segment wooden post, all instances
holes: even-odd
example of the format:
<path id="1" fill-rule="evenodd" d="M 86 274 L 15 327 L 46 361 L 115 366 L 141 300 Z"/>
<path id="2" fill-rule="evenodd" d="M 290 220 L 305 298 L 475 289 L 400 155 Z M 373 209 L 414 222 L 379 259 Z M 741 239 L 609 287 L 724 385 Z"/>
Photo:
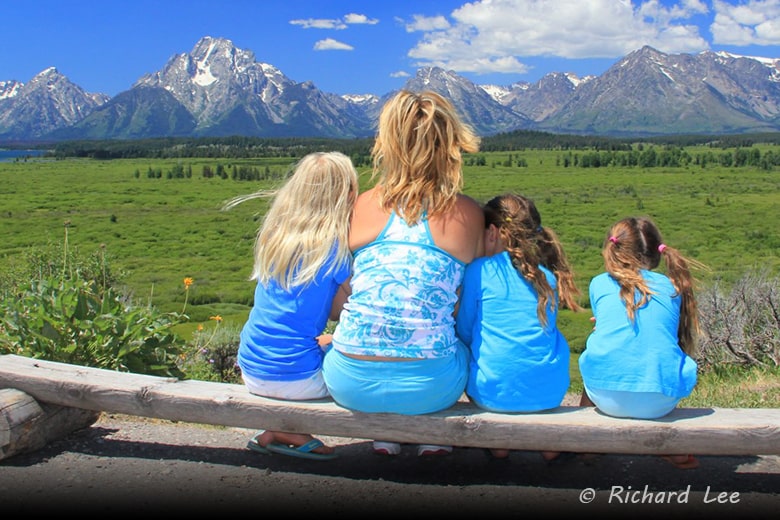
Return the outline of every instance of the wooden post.
<path id="1" fill-rule="evenodd" d="M 94 423 L 99 416 L 99 412 L 83 409 L 59 406 L 45 403 L 39 403 L 31 396 L 19 390 L 11 388 L 0 389 L 0 460 L 22 453 L 38 450 L 51 442 L 79 429 L 87 427 Z"/>

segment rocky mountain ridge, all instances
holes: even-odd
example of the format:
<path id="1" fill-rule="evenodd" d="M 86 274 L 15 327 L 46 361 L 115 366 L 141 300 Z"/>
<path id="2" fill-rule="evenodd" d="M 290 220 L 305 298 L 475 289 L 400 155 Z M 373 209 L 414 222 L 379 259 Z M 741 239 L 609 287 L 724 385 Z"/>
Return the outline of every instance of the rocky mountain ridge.
<path id="1" fill-rule="evenodd" d="M 140 77 L 131 88 L 114 96 L 86 92 L 52 67 L 43 71 L 27 83 L 11 80 L 0 81 L 0 140 L 136 139 L 158 137 L 206 136 L 301 137 L 351 138 L 372 136 L 381 104 L 393 94 L 338 95 L 320 91 L 312 81 L 295 82 L 273 65 L 258 61 L 253 51 L 236 48 L 229 39 L 206 37 L 199 40 L 190 52 L 173 55 L 160 71 Z M 619 60 L 602 75 L 581 78 L 569 73 L 550 73 L 534 83 L 518 82 L 506 86 L 478 85 L 452 71 L 432 67 L 420 69 L 402 88 L 417 91 L 430 88 L 450 98 L 464 119 L 483 136 L 520 129 L 609 136 L 644 136 L 670 134 L 715 134 L 780 131 L 780 59 L 744 57 L 724 53 L 666 54 L 646 46 Z"/>

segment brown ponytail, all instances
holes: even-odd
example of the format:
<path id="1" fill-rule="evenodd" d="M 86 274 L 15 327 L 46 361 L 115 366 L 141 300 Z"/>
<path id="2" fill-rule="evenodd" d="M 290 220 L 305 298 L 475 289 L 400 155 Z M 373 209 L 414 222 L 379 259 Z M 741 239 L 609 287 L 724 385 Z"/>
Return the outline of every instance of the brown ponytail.
<path id="1" fill-rule="evenodd" d="M 695 351 L 695 341 L 700 331 L 697 304 L 693 289 L 695 281 L 690 271 L 690 264 L 703 268 L 702 264 L 686 258 L 676 249 L 669 246 L 663 242 L 660 231 L 650 219 L 630 217 L 619 221 L 610 228 L 602 253 L 606 270 L 620 285 L 620 295 L 624 302 L 629 319 L 634 321 L 636 311 L 647 303 L 653 293 L 640 273 L 640 269 L 652 270 L 658 267 L 663 257 L 666 265 L 666 272 L 681 300 L 680 322 L 678 329 L 678 342 L 683 351 L 690 355 Z M 637 291 L 640 295 L 638 300 L 634 299 Z"/>
<path id="2" fill-rule="evenodd" d="M 520 195 L 507 193 L 493 198 L 484 206 L 486 227 L 493 225 L 497 228 L 506 249 L 516 270 L 525 279 L 534 287 L 538 296 L 537 314 L 542 325 L 547 325 L 546 307 L 553 309 L 556 303 L 555 294 L 540 266 L 544 266 L 554 274 L 557 280 L 560 306 L 576 311 L 582 310 L 575 298 L 581 293 L 574 282 L 574 274 L 567 260 L 561 244 L 553 230 L 542 226 L 541 216 L 532 200 Z"/>

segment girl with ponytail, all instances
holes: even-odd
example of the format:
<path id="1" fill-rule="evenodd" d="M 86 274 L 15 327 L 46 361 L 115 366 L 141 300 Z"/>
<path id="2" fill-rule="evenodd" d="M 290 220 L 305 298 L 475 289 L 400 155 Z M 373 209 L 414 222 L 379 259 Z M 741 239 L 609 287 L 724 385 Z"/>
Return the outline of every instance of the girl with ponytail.
<path id="1" fill-rule="evenodd" d="M 566 339 L 557 327 L 558 306 L 576 311 L 580 310 L 577 299 L 580 293 L 574 282 L 574 275 L 560 242 L 553 229 L 543 226 L 541 216 L 533 201 L 520 195 L 508 193 L 493 198 L 485 204 L 485 256 L 476 259 L 467 266 L 456 321 L 458 335 L 469 348 L 469 375 L 466 391 L 471 401 L 482 408 L 495 412 L 533 412 L 555 408 L 560 405 L 570 385 L 569 370 L 570 350 Z M 493 456 L 501 459 L 510 455 L 507 449 L 492 449 Z M 547 462 L 556 458 L 560 453 L 543 451 L 541 455 Z"/>
<path id="2" fill-rule="evenodd" d="M 585 389 L 581 405 L 594 405 L 606 415 L 645 419 L 655 419 L 665 416 L 675 408 L 680 400 L 690 395 L 697 381 L 697 362 L 693 359 L 699 328 L 698 313 L 690 268 L 703 266 L 683 256 L 680 251 L 664 243 L 659 229 L 650 219 L 631 217 L 616 222 L 609 230 L 602 252 L 606 272 L 593 277 L 589 287 L 590 301 L 596 325 L 586 342 L 586 348 L 578 361 Z M 686 469 L 699 466 L 693 455 L 674 455 L 663 457 L 676 466 Z M 655 271 L 662 261 L 665 265 L 665 273 Z"/>

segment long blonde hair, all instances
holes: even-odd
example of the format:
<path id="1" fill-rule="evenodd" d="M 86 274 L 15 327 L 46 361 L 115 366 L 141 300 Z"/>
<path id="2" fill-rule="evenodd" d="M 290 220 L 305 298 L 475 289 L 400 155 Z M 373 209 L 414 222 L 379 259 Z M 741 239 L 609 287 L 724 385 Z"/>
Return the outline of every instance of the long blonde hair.
<path id="1" fill-rule="evenodd" d="M 658 267 L 662 258 L 665 260 L 667 274 L 681 300 L 680 322 L 678 328 L 678 341 L 682 350 L 690 355 L 695 350 L 697 337 L 700 330 L 696 298 L 694 292 L 694 280 L 689 267 L 706 268 L 703 264 L 685 257 L 676 249 L 664 243 L 659 229 L 650 219 L 641 217 L 629 217 L 616 222 L 609 230 L 602 253 L 606 270 L 620 285 L 620 295 L 626 306 L 627 315 L 632 322 L 635 318 L 636 311 L 646 304 L 652 296 L 653 292 L 648 286 L 639 269 L 653 270 Z M 638 293 L 639 299 L 634 297 Z"/>
<path id="2" fill-rule="evenodd" d="M 546 306 L 553 310 L 556 303 L 555 294 L 540 266 L 544 266 L 554 274 L 557 279 L 559 306 L 575 311 L 582 310 L 577 301 L 580 292 L 574 281 L 574 273 L 557 236 L 551 228 L 542 226 L 541 216 L 532 199 L 516 194 L 507 193 L 490 199 L 484 206 L 486 228 L 493 225 L 497 228 L 503 244 L 511 259 L 513 265 L 520 275 L 533 286 L 538 296 L 537 314 L 541 323 L 547 325 Z"/>
<path id="3" fill-rule="evenodd" d="M 431 91 L 425 91 L 418 93 L 402 90 L 385 104 L 380 115 L 377 135 L 372 152 L 375 177 L 379 177 L 377 185 L 380 204 L 385 211 L 398 211 L 410 225 L 418 222 L 425 210 L 429 216 L 446 212 L 452 208 L 463 185 L 461 152 L 478 152 L 480 139 L 469 126 L 460 120 L 451 103 L 441 95 Z"/>
<path id="4" fill-rule="evenodd" d="M 231 199 L 222 208 L 229 209 L 247 200 L 263 197 L 275 197 L 264 217 L 255 241 L 253 270 L 250 279 L 265 284 L 270 280 L 275 280 L 285 289 L 310 283 L 335 250 L 335 262 L 331 263 L 329 271 L 352 260 L 348 244 L 349 222 L 358 192 L 358 180 L 357 173 L 349 157 L 339 152 L 317 152 L 306 155 L 295 166 L 291 175 L 278 191 L 261 191 Z"/>

